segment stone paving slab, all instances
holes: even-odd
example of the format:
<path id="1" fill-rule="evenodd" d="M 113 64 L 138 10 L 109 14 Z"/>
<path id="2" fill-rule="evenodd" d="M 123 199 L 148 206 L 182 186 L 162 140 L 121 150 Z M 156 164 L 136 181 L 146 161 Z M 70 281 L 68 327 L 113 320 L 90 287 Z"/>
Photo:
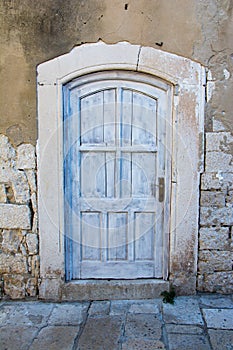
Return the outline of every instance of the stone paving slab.
<path id="1" fill-rule="evenodd" d="M 217 308 L 229 308 L 233 309 L 233 300 L 231 296 L 213 295 L 204 295 L 200 297 L 200 303 L 201 307 L 206 308 L 210 308 L 212 307 L 216 309 Z"/>
<path id="2" fill-rule="evenodd" d="M 169 334 L 168 337 L 169 346 L 169 350 L 211 350 L 211 348 L 209 344 L 207 336 L 200 335 L 180 334 L 179 335 L 175 334 Z"/>
<path id="3" fill-rule="evenodd" d="M 37 336 L 34 340 L 32 344 L 29 348 L 29 350 L 56 350 L 60 349 L 65 350 L 72 350 L 74 345 L 75 339 L 78 336 L 79 328 L 78 326 L 49 326 L 47 327 L 41 329 L 41 330 Z"/>
<path id="4" fill-rule="evenodd" d="M 97 302 L 93 301 L 91 305 L 89 311 L 89 315 L 90 317 L 105 316 L 109 314 L 110 306 L 110 301 L 101 301 Z"/>
<path id="5" fill-rule="evenodd" d="M 106 317 L 89 318 L 86 323 L 78 344 L 78 350 L 119 350 L 119 344 L 123 322 L 123 318 L 119 316 L 104 316 Z"/>
<path id="6" fill-rule="evenodd" d="M 9 319 L 11 314 L 15 311 L 16 307 L 16 305 L 14 305 L 14 302 L 12 305 L 8 304 L 8 305 L 4 303 L 5 304 L 1 306 L 0 311 L 0 326 L 4 326 L 7 322 Z"/>
<path id="7" fill-rule="evenodd" d="M 40 302 L 36 303 L 32 302 L 21 302 L 10 305 L 12 304 L 6 303 L 1 309 L 1 314 L 7 314 L 7 318 L 6 318 L 4 323 L 17 326 L 22 325 L 33 326 L 35 325 L 39 327 L 45 325 L 52 310 L 54 306 L 52 303 L 44 303 Z"/>
<path id="8" fill-rule="evenodd" d="M 208 328 L 223 329 L 233 329 L 233 309 L 203 309 L 203 314 Z"/>
<path id="9" fill-rule="evenodd" d="M 182 325 L 170 324 L 166 324 L 166 329 L 167 333 L 176 334 L 192 334 L 196 335 L 203 334 L 204 332 L 203 328 L 201 327 L 189 325 Z"/>
<path id="10" fill-rule="evenodd" d="M 161 304 L 162 304 L 161 300 L 144 300 L 140 301 L 134 302 L 130 305 L 129 309 L 129 313 L 140 313 L 147 314 L 145 313 L 152 314 L 158 314 L 161 308 Z"/>
<path id="11" fill-rule="evenodd" d="M 126 341 L 126 342 L 122 344 L 122 350 L 140 350 L 144 349 L 149 350 L 164 350 L 166 349 L 164 344 L 160 341 L 156 340 L 151 340 L 145 339 L 139 338 L 141 339 L 130 339 Z"/>
<path id="12" fill-rule="evenodd" d="M 170 304 L 163 304 L 163 309 L 164 319 L 166 323 L 185 324 L 203 325 L 204 324 L 199 306 L 197 298 L 181 297 L 176 299 L 174 305 Z"/>
<path id="13" fill-rule="evenodd" d="M 9 325 L 0 328 L 0 349 L 3 350 L 23 350 L 28 349 L 28 348 L 37 334 L 38 332 L 38 328 L 34 327 L 22 326 L 9 326 Z"/>
<path id="14" fill-rule="evenodd" d="M 233 330 L 214 330 L 210 329 L 208 332 L 213 350 L 218 350 L 222 349 L 229 350 L 233 350 Z"/>
<path id="15" fill-rule="evenodd" d="M 125 332 L 125 336 L 127 337 L 131 337 L 135 338 L 140 337 L 144 337 L 152 339 L 157 339 L 158 341 L 161 337 L 162 333 L 162 323 L 160 319 L 155 315 L 149 314 L 129 314 L 126 319 Z"/>
<path id="16" fill-rule="evenodd" d="M 89 304 L 90 303 L 65 303 L 63 304 L 55 304 L 53 309 L 48 319 L 48 324 L 51 325 L 78 325 L 82 323 L 84 319 L 84 316 L 87 311 Z"/>
<path id="17" fill-rule="evenodd" d="M 68 350 L 138 350 L 150 349 L 177 350 L 233 350 L 233 317 L 232 296 L 202 294 L 197 296 L 183 297 L 176 297 L 174 305 L 162 303 L 162 299 L 140 300 L 116 300 L 108 301 L 52 303 L 44 302 L 15 302 L 8 301 L 0 302 L 0 350 Z"/>
<path id="18" fill-rule="evenodd" d="M 131 304 L 131 301 L 127 300 L 113 300 L 115 301 L 111 301 L 110 311 L 110 315 L 125 315 L 128 311 Z"/>

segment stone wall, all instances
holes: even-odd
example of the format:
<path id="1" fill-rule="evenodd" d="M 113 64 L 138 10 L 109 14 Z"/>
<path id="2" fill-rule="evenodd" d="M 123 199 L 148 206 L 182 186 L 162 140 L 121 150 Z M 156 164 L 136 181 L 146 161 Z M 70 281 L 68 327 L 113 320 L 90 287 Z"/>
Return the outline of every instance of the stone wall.
<path id="1" fill-rule="evenodd" d="M 232 229 L 233 221 L 233 159 L 232 155 L 233 137 L 230 132 L 225 132 L 222 124 L 218 123 L 214 123 L 214 132 L 210 132 L 206 133 L 206 147 L 205 172 L 202 176 L 201 188 L 200 211 L 200 226 L 199 247 L 198 280 L 198 290 L 202 291 L 231 293 L 233 290 L 233 246 Z"/>
<path id="2" fill-rule="evenodd" d="M 6 136 L 0 134 L 0 293 L 14 299 L 37 295 L 39 270 L 38 240 L 37 217 L 36 169 L 35 154 L 35 147 L 30 144 L 21 144 L 15 149 L 10 143 Z"/>

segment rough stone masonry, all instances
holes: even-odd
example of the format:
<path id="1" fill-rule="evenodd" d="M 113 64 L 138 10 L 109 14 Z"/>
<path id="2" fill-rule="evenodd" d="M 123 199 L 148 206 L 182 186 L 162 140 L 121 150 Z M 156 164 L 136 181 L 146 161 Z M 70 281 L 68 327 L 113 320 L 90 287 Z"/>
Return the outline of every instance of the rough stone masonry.
<path id="1" fill-rule="evenodd" d="M 17 147 L 17 149 L 13 148 L 6 136 L 0 134 L 0 265 L 1 281 L 0 283 L 1 293 L 6 295 L 13 299 L 23 298 L 26 296 L 37 296 L 39 268 L 37 217 L 36 169 L 35 154 L 35 147 L 30 144 L 23 144 Z"/>
<path id="2" fill-rule="evenodd" d="M 233 290 L 233 273 L 232 269 L 233 247 L 232 231 L 233 219 L 233 169 L 232 154 L 233 138 L 230 132 L 224 132 L 222 123 L 214 123 L 214 132 L 210 132 L 206 133 L 206 149 L 205 172 L 202 176 L 201 188 L 200 211 L 199 253 L 198 290 L 202 291 L 231 293 Z"/>

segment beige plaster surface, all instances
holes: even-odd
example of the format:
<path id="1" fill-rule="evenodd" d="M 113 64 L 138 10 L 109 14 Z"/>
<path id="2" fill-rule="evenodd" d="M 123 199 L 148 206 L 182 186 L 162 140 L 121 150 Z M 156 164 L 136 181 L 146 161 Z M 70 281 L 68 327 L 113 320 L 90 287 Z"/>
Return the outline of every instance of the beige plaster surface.
<path id="1" fill-rule="evenodd" d="M 232 39 L 233 21 L 232 0 L 165 0 L 139 0 L 135 1 L 129 0 L 68 0 L 64 1 L 56 0 L 40 0 L 33 2 L 29 0 L 2 0 L 0 4 L 0 45 L 1 49 L 0 62 L 0 78 L 2 83 L 0 89 L 0 132 L 8 136 L 15 145 L 25 142 L 35 143 L 37 138 L 36 103 L 36 65 L 70 51 L 74 46 L 89 42 L 97 42 L 100 38 L 107 43 L 115 43 L 121 41 L 127 41 L 133 44 L 154 47 L 195 60 L 207 66 L 211 69 L 215 87 L 207 107 L 206 125 L 208 130 L 212 131 L 212 117 L 223 122 L 226 129 L 231 129 L 233 102 L 231 95 L 233 87 L 233 43 Z"/>

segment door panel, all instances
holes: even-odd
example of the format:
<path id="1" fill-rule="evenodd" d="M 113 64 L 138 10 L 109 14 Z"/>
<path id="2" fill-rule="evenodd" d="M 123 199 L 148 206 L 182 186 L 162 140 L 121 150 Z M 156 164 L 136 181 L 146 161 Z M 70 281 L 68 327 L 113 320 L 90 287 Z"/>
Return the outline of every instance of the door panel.
<path id="1" fill-rule="evenodd" d="M 169 163 L 166 157 L 166 111 L 168 104 L 167 90 L 159 87 L 136 81 L 130 81 L 126 73 L 122 72 L 116 80 L 110 77 L 98 82 L 92 77 L 83 84 L 79 80 L 66 84 L 63 89 L 64 105 L 64 173 L 66 252 L 66 280 L 92 278 L 162 278 L 164 265 L 163 252 L 165 247 L 163 227 L 164 221 L 163 203 L 159 201 L 158 189 L 159 177 L 165 178 L 170 169 L 164 167 Z"/>

